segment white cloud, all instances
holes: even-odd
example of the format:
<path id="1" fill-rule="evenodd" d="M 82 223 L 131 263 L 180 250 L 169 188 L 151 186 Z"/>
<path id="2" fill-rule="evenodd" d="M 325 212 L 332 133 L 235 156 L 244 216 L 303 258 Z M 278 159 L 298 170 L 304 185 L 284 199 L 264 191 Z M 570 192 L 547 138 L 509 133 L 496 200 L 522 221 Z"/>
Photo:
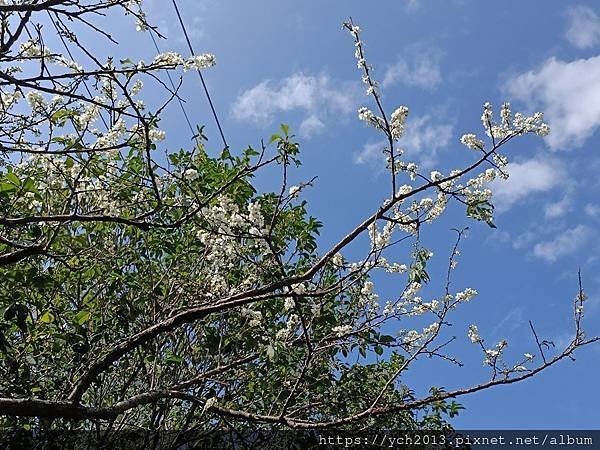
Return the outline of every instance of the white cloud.
<path id="1" fill-rule="evenodd" d="M 515 162 L 509 163 L 506 169 L 509 175 L 508 180 L 497 180 L 491 183 L 491 188 L 494 193 L 493 201 L 499 211 L 507 210 L 515 204 L 523 200 L 533 193 L 548 191 L 556 187 L 560 186 L 562 181 L 565 177 L 565 170 L 553 160 L 534 158 L 523 162 Z"/>
<path id="2" fill-rule="evenodd" d="M 553 219 L 558 218 L 563 216 L 570 210 L 572 203 L 572 199 L 570 195 L 566 194 L 562 199 L 556 202 L 546 204 L 544 208 L 544 214 L 547 219 Z"/>
<path id="3" fill-rule="evenodd" d="M 453 125 L 449 123 L 435 122 L 432 115 L 427 114 L 425 115 L 416 117 L 407 121 L 406 132 L 404 136 L 400 139 L 399 144 L 404 151 L 405 159 L 409 161 L 417 160 L 421 166 L 429 168 L 437 161 L 437 156 L 438 150 L 446 147 L 450 142 L 453 136 Z"/>
<path id="4" fill-rule="evenodd" d="M 565 36 L 570 43 L 577 47 L 582 49 L 592 47 L 600 43 L 600 18 L 593 9 L 585 6 L 577 6 L 568 9 L 568 27 Z"/>
<path id="5" fill-rule="evenodd" d="M 441 83 L 442 79 L 439 61 L 440 57 L 439 53 L 433 50 L 426 51 L 416 45 L 414 53 L 412 56 L 398 58 L 397 62 L 386 69 L 382 83 L 383 88 L 391 86 L 399 82 L 410 87 L 416 87 L 432 89 Z"/>
<path id="6" fill-rule="evenodd" d="M 420 4 L 420 0 L 404 0 L 405 8 L 409 11 L 414 11 L 418 9 L 421 5 Z"/>
<path id="7" fill-rule="evenodd" d="M 589 238 L 591 232 L 589 228 L 583 225 L 579 225 L 575 227 L 564 231 L 554 239 L 549 241 L 541 242 L 535 245 L 533 249 L 533 254 L 537 257 L 544 259 L 550 262 L 554 262 L 559 258 L 574 252 L 581 248 Z"/>
<path id="8" fill-rule="evenodd" d="M 385 167 L 385 157 L 382 150 L 386 147 L 387 142 L 382 140 L 374 143 L 368 143 L 364 145 L 362 150 L 354 154 L 354 162 L 357 164 L 365 164 L 370 163 L 379 166 L 383 170 Z"/>
<path id="9" fill-rule="evenodd" d="M 584 212 L 589 216 L 593 218 L 600 218 L 600 205 L 597 204 L 587 203 L 584 208 Z"/>
<path id="10" fill-rule="evenodd" d="M 546 141 L 552 150 L 578 148 L 592 135 L 600 123 L 600 55 L 587 59 L 580 59 L 569 62 L 562 61 L 553 57 L 547 60 L 539 69 L 530 71 L 516 76 L 506 84 L 506 90 L 515 98 L 526 102 L 531 106 L 544 112 L 552 130 Z"/>
<path id="11" fill-rule="evenodd" d="M 325 124 L 315 115 L 311 115 L 302 122 L 300 126 L 300 134 L 306 137 L 310 137 L 323 131 Z"/>
<path id="12" fill-rule="evenodd" d="M 340 115 L 347 115 L 356 110 L 358 98 L 358 87 L 353 83 L 333 81 L 328 75 L 322 74 L 314 76 L 298 72 L 276 83 L 267 80 L 243 92 L 236 100 L 231 108 L 231 114 L 238 120 L 246 120 L 262 126 L 270 125 L 277 113 L 299 110 L 305 114 L 300 127 L 300 131 L 306 138 L 324 130 L 326 120 L 330 118 L 338 119 Z"/>
<path id="13" fill-rule="evenodd" d="M 406 133 L 399 141 L 399 145 L 404 151 L 402 160 L 408 162 L 417 161 L 422 168 L 427 168 L 436 162 L 438 151 L 448 145 L 452 138 L 453 125 L 441 122 L 435 122 L 431 113 L 426 115 L 414 117 L 409 117 L 406 124 Z M 383 150 L 387 143 L 385 140 L 379 142 L 366 144 L 360 152 L 355 155 L 354 159 L 357 164 L 373 163 L 378 166 L 385 167 L 385 157 Z"/>

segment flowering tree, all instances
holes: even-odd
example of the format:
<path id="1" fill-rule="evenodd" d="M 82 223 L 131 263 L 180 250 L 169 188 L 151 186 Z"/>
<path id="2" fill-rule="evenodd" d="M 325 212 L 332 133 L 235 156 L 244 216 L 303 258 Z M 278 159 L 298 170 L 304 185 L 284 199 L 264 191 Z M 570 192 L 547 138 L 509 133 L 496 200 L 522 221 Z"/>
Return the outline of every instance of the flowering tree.
<path id="1" fill-rule="evenodd" d="M 4 427 L 102 429 L 243 429 L 278 426 L 303 429 L 378 426 L 409 428 L 444 428 L 461 407 L 453 399 L 469 393 L 529 378 L 572 354 L 577 348 L 599 339 L 585 337 L 581 327 L 585 296 L 580 284 L 573 306 L 575 337 L 562 351 L 547 356 L 542 342 L 519 360 L 510 361 L 502 355 L 507 343 L 488 344 L 474 324 L 457 337 L 471 340 L 481 351 L 491 376 L 480 384 L 452 391 L 432 386 L 429 396 L 419 397 L 400 379 L 415 361 L 424 357 L 460 364 L 449 351 L 448 327 L 457 308 L 477 295 L 476 289 L 451 290 L 451 280 L 464 231 L 458 230 L 441 291 L 431 299 L 419 293 L 430 280 L 427 264 L 433 255 L 421 242 L 429 224 L 440 217 L 450 201 L 462 204 L 470 218 L 494 226 L 489 181 L 507 177 L 504 149 L 512 139 L 528 134 L 545 135 L 550 132 L 540 113 L 530 116 L 514 113 L 504 104 L 496 121 L 490 104 L 483 105 L 483 135 L 465 134 L 460 141 L 473 156 L 472 163 L 462 169 L 424 173 L 397 148 L 409 109 L 404 106 L 387 113 L 364 53 L 359 28 L 350 21 L 344 24 L 354 40 L 358 65 L 375 109 L 360 108 L 358 117 L 384 136 L 391 189 L 388 198 L 330 248 L 319 249 L 315 241 L 322 224 L 308 214 L 300 195 L 307 184 L 288 186 L 288 171 L 300 164 L 298 144 L 285 124 L 267 143 L 237 153 L 226 148 L 216 157 L 206 152 L 201 128 L 194 149 L 160 152 L 165 134 L 158 126 L 162 110 L 179 95 L 161 81 L 160 72 L 208 68 L 216 62 L 210 53 L 187 58 L 175 53 L 159 54 L 152 62 L 100 60 L 85 47 L 71 23 L 112 40 L 109 32 L 94 24 L 96 15 L 122 12 L 135 18 L 138 30 L 161 36 L 146 21 L 139 0 L 1 0 L 0 91 L 0 420 Z M 282 178 L 279 192 L 258 193 L 250 181 L 267 165 L 279 166 Z M 402 286 L 393 299 L 381 303 L 370 277 L 375 272 L 386 274 Z M 165 89 L 165 103 L 151 111 L 139 97 L 146 82 Z M 358 261 L 345 258 L 346 248 L 365 235 L 370 238 L 370 247 Z M 65 42 L 64 52 L 46 45 L 42 31 L 51 29 Z M 408 255 L 398 250 L 400 242 L 413 244 Z M 70 47 L 85 56 L 75 62 Z"/>

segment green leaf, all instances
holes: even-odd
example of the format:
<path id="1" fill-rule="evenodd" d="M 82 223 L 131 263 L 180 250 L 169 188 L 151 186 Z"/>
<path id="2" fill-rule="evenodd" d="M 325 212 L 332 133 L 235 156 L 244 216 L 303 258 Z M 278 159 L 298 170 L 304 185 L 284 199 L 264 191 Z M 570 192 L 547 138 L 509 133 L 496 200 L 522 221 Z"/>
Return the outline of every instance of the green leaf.
<path id="1" fill-rule="evenodd" d="M 43 323 L 49 324 L 53 322 L 54 322 L 55 318 L 53 314 L 51 312 L 47 311 L 41 316 L 40 316 L 39 320 Z"/>
<path id="2" fill-rule="evenodd" d="M 283 132 L 285 136 L 289 136 L 289 126 L 285 124 L 281 124 L 280 127 Z"/>
<path id="3" fill-rule="evenodd" d="M 222 160 L 230 160 L 231 158 L 231 154 L 228 148 L 224 148 L 222 152 L 220 158 Z"/>
<path id="4" fill-rule="evenodd" d="M 12 172 L 8 172 L 5 176 L 6 180 L 16 186 L 20 186 L 21 184 L 21 180 Z"/>
<path id="5" fill-rule="evenodd" d="M 16 190 L 16 186 L 14 184 L 6 182 L 0 182 L 0 193 L 6 193 L 13 192 Z"/>
<path id="6" fill-rule="evenodd" d="M 62 126 L 66 123 L 66 119 L 74 117 L 78 115 L 78 113 L 76 110 L 68 109 L 62 109 L 54 112 L 50 117 L 50 119 L 53 124 Z"/>
<path id="7" fill-rule="evenodd" d="M 277 134 L 273 134 L 270 139 L 269 141 L 269 145 L 270 144 L 274 142 L 282 139 L 282 137 L 281 136 Z"/>
<path id="8" fill-rule="evenodd" d="M 467 216 L 479 221 L 483 221 L 488 224 L 491 228 L 497 228 L 493 221 L 493 216 L 494 206 L 487 201 L 477 203 L 469 204 L 467 207 Z"/>
<path id="9" fill-rule="evenodd" d="M 167 355 L 165 358 L 166 363 L 176 364 L 178 365 L 182 363 L 183 359 L 183 358 L 179 356 L 174 354 L 171 350 L 167 350 Z"/>
<path id="10" fill-rule="evenodd" d="M 91 315 L 90 311 L 86 310 L 82 310 L 77 313 L 74 318 L 75 322 L 79 325 L 82 325 L 90 319 Z"/>

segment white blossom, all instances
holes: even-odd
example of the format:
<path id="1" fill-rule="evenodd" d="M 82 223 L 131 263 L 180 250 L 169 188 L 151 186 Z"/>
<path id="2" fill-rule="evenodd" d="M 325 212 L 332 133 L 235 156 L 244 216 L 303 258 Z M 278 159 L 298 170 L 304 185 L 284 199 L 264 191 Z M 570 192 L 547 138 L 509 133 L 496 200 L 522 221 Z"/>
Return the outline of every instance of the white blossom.
<path id="1" fill-rule="evenodd" d="M 468 148 L 474 150 L 480 150 L 484 149 L 484 142 L 481 140 L 477 138 L 475 134 L 466 134 L 461 137 L 461 143 L 464 145 Z"/>
<path id="2" fill-rule="evenodd" d="M 340 325 L 342 326 L 337 326 L 332 328 L 332 332 L 336 334 L 338 338 L 348 334 L 352 331 L 353 327 L 350 325 Z"/>
<path id="3" fill-rule="evenodd" d="M 214 54 L 208 53 L 203 53 L 205 54 L 195 55 L 187 59 L 184 63 L 184 70 L 195 69 L 199 70 L 212 67 L 216 65 L 216 59 Z"/>
<path id="4" fill-rule="evenodd" d="M 289 188 L 289 196 L 293 198 L 296 198 L 301 189 L 299 186 L 293 186 Z"/>
<path id="5" fill-rule="evenodd" d="M 456 300 L 460 302 L 467 302 L 469 301 L 479 293 L 474 289 L 470 288 L 466 288 L 464 291 L 460 292 L 455 295 Z"/>
<path id="6" fill-rule="evenodd" d="M 293 309 L 295 305 L 294 300 L 292 297 L 286 297 L 284 301 L 284 310 L 287 311 L 291 310 Z"/>
<path id="7" fill-rule="evenodd" d="M 339 253 L 334 254 L 332 258 L 332 263 L 337 266 L 339 267 L 343 266 L 344 260 L 342 255 L 338 252 Z"/>
<path id="8" fill-rule="evenodd" d="M 398 140 L 404 133 L 405 121 L 409 111 L 406 106 L 401 106 L 392 113 L 391 117 L 390 126 L 390 130 L 391 136 L 393 140 Z"/>
<path id="9" fill-rule="evenodd" d="M 184 178 L 185 178 L 190 181 L 192 181 L 198 179 L 199 175 L 198 171 L 196 169 L 190 168 L 188 169 L 186 169 L 183 173 Z"/>
<path id="10" fill-rule="evenodd" d="M 148 138 L 153 142 L 157 142 L 162 141 L 166 138 L 166 134 L 165 131 L 160 130 L 156 129 L 150 129 L 148 133 Z"/>
<path id="11" fill-rule="evenodd" d="M 479 334 L 478 329 L 476 325 L 470 325 L 468 329 L 468 336 L 471 342 L 474 343 L 478 343 L 482 342 L 482 339 Z"/>

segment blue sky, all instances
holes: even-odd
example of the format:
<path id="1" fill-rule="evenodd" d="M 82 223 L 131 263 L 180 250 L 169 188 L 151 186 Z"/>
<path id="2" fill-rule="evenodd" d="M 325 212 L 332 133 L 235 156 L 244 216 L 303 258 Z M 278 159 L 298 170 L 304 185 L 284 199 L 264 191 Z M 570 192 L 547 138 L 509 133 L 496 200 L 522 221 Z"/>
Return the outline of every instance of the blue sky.
<path id="1" fill-rule="evenodd" d="M 435 252 L 432 275 L 441 274 L 454 238 L 451 227 L 470 226 L 454 281 L 455 288 L 475 287 L 481 295 L 457 313 L 452 332 L 458 338 L 453 350 L 466 364 L 459 369 L 429 359 L 417 364 L 405 380 L 420 394 L 433 384 L 451 389 L 485 381 L 489 375 L 482 365 L 480 352 L 467 341 L 466 327 L 474 322 L 488 342 L 509 339 L 509 355 L 516 357 L 536 349 L 529 327 L 530 319 L 542 337 L 563 345 L 572 333 L 571 301 L 577 291 L 577 271 L 580 266 L 589 301 L 584 324 L 590 335 L 600 335 L 599 225 L 600 221 L 599 135 L 600 115 L 600 7 L 593 1 L 484 2 L 473 0 L 412 0 L 371 3 L 341 0 L 327 2 L 179 0 L 196 52 L 215 52 L 218 66 L 204 73 L 230 145 L 234 151 L 268 138 L 282 121 L 289 124 L 302 145 L 303 166 L 292 175 L 295 183 L 319 176 L 314 187 L 305 192 L 312 213 L 325 223 L 320 242 L 326 246 L 353 228 L 353 224 L 371 212 L 388 192 L 388 181 L 377 145 L 380 137 L 355 119 L 358 106 L 372 106 L 360 82 L 351 37 L 340 26 L 350 15 L 362 28 L 368 59 L 382 85 L 384 105 L 391 111 L 402 103 L 410 108 L 407 134 L 400 143 L 419 165 L 446 173 L 468 161 L 469 154 L 458 140 L 463 133 L 480 132 L 481 105 L 487 100 L 497 107 L 507 99 L 516 111 L 544 111 L 553 132 L 545 139 L 525 137 L 509 147 L 509 181 L 495 186 L 496 230 L 465 219 L 463 210 L 450 209 L 448 217 L 425 231 L 424 242 Z M 600 347 L 580 350 L 575 363 L 567 361 L 526 382 L 460 398 L 467 409 L 454 423 L 459 428 L 598 428 L 598 383 Z M 168 38 L 160 47 L 187 53 L 170 1 L 146 0 L 147 16 Z M 217 151 L 220 140 L 196 76 L 188 73 L 182 90 L 192 121 L 207 125 L 210 146 Z M 134 58 L 151 58 L 155 53 L 148 35 L 133 32 L 130 24 L 113 23 L 125 38 L 109 52 Z M 187 146 L 191 138 L 176 104 L 167 110 L 160 127 L 168 132 L 166 146 Z M 262 189 L 274 188 L 278 179 L 268 171 L 258 180 Z M 377 287 L 383 297 L 395 288 L 384 279 Z M 444 280 L 434 278 L 431 289 L 439 288 Z"/>

